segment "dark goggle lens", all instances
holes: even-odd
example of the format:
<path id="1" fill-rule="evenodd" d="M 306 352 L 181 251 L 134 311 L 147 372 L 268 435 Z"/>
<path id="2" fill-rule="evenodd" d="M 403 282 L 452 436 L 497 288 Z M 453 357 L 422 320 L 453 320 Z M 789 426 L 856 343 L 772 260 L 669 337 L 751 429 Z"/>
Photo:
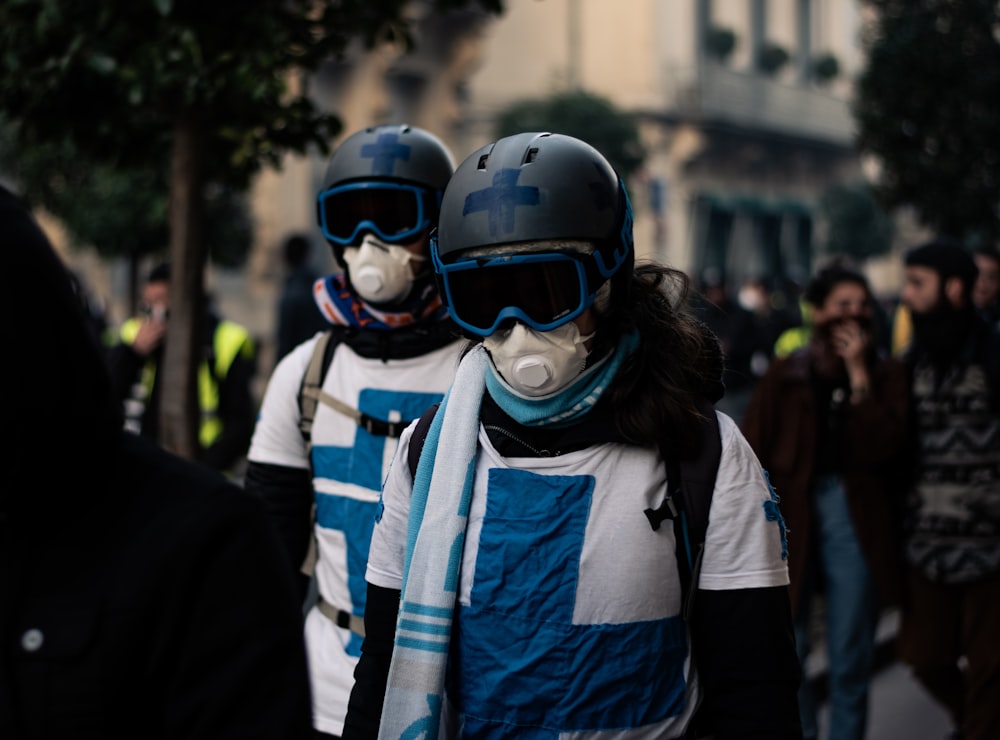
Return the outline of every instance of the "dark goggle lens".
<path id="1" fill-rule="evenodd" d="M 585 278 L 582 264 L 570 258 L 546 262 L 516 262 L 497 264 L 486 267 L 451 271 L 447 272 L 451 315 L 469 328 L 487 333 L 493 330 L 502 312 L 509 308 L 517 309 L 534 329 L 547 330 L 559 324 L 560 320 L 580 313 L 586 305 Z"/>
<path id="2" fill-rule="evenodd" d="M 415 188 L 391 187 L 372 187 L 362 188 L 346 186 L 325 191 L 319 197 L 323 232 L 325 236 L 339 243 L 347 244 L 353 241 L 362 228 L 369 227 L 382 240 L 392 242 L 414 236 L 427 226 L 424 204 L 425 194 Z"/>

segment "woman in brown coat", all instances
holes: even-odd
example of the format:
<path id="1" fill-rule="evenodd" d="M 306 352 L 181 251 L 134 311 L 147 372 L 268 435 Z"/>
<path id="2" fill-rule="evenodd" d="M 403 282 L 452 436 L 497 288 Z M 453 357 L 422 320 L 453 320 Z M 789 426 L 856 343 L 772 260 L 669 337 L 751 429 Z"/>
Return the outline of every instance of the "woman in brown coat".
<path id="1" fill-rule="evenodd" d="M 772 364 L 755 390 L 741 426 L 767 472 L 779 498 L 788 529 L 790 588 L 800 660 L 809 654 L 810 607 L 818 594 L 824 596 L 826 612 L 826 638 L 829 662 L 831 738 L 864 738 L 867 716 L 868 695 L 879 609 L 898 603 L 897 533 L 898 520 L 896 505 L 904 478 L 901 462 L 906 444 L 908 393 L 905 369 L 901 362 L 880 355 L 873 337 L 873 297 L 864 275 L 838 264 L 818 272 L 803 295 L 814 309 L 814 329 L 808 346 Z M 799 700 L 805 738 L 817 735 L 815 702 L 804 680 Z"/>

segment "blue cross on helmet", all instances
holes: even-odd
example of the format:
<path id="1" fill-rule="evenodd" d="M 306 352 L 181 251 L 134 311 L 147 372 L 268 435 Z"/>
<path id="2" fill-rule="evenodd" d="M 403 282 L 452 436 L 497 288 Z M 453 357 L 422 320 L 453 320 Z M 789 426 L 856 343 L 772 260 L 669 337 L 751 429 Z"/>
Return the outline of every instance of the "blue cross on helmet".
<path id="1" fill-rule="evenodd" d="M 523 133 L 498 140 L 470 155 L 457 169 L 446 188 L 442 202 L 438 228 L 431 241 L 431 254 L 441 293 L 453 320 L 467 331 L 486 338 L 509 320 L 518 320 L 538 331 L 549 331 L 576 318 L 592 305 L 598 289 L 615 275 L 629 276 L 634 260 L 631 207 L 623 183 L 607 160 L 592 146 L 570 136 L 546 133 Z"/>

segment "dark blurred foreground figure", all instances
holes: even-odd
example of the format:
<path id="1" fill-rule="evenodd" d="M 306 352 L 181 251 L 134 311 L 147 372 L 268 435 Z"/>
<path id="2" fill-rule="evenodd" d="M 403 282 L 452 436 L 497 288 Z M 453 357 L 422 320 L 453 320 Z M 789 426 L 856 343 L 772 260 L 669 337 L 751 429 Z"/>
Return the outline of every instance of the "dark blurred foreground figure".
<path id="1" fill-rule="evenodd" d="M 452 318 L 473 340 L 441 405 L 404 431 L 382 490 L 367 566 L 366 633 L 342 738 L 689 738 L 800 738 L 796 693 L 799 679 L 788 600 L 783 525 L 763 470 L 733 421 L 710 406 L 718 398 L 722 366 L 718 340 L 687 312 L 687 280 L 683 273 L 657 264 L 634 266 L 631 210 L 625 188 L 611 166 L 592 146 L 568 136 L 530 132 L 500 139 L 468 157 L 446 185 L 431 258 Z M 686 571 L 682 532 L 662 523 L 670 466 L 711 446 L 721 449 L 706 477 L 714 480 L 704 546 L 700 572 Z M 698 587 L 690 615 L 682 608 L 685 572 Z M 423 451 L 414 470 L 409 456 L 416 444 Z"/>
<path id="2" fill-rule="evenodd" d="M 30 316 L 31 321 L 6 321 L 0 330 L 3 346 L 32 362 L 5 360 L 1 377 L 8 394 L 2 418 L 7 429 L 0 494 L 0 736 L 6 740 L 65 738 L 285 739 L 310 737 L 310 709 L 300 609 L 282 562 L 283 555 L 258 502 L 213 471 L 168 454 L 146 439 L 123 431 L 121 413 L 99 346 L 88 328 L 65 269 L 24 205 L 0 186 L 0 229 L 6 263 L 0 274 L 0 298 L 6 316 Z"/>
<path id="3" fill-rule="evenodd" d="M 910 371 L 917 447 L 904 522 L 904 556 L 907 569 L 906 600 L 900 617 L 899 654 L 930 694 L 949 711 L 963 740 L 994 740 L 1000 737 L 1000 333 L 978 312 L 972 297 L 978 270 L 972 256 L 962 246 L 937 239 L 911 250 L 904 257 L 905 273 L 901 299 L 913 318 L 913 340 L 905 356 Z"/>

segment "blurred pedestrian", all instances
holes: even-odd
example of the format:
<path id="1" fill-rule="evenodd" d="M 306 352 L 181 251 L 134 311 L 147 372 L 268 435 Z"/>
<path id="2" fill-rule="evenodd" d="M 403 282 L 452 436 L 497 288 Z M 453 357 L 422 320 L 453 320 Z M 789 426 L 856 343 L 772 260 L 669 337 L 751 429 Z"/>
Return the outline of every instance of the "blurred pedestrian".
<path id="1" fill-rule="evenodd" d="M 778 338 L 784 330 L 800 322 L 795 314 L 795 318 L 785 310 L 776 310 L 768 283 L 764 278 L 757 276 L 750 276 L 742 282 L 737 293 L 737 300 L 740 306 L 751 312 L 755 319 L 756 329 L 767 349 L 755 353 L 752 362 L 753 372 L 757 378 L 763 375 L 774 356 L 775 346 Z"/>
<path id="2" fill-rule="evenodd" d="M 321 313 L 314 298 L 314 285 L 320 276 L 310 263 L 312 245 L 307 237 L 301 234 L 292 234 L 283 243 L 282 255 L 286 272 L 278 306 L 276 345 L 276 362 L 294 348 L 317 333 L 326 330 L 329 325 Z"/>
<path id="3" fill-rule="evenodd" d="M 453 319 L 474 339 L 444 402 L 434 411 L 414 476 L 408 456 L 420 421 L 404 432 L 384 486 L 369 557 L 366 632 L 343 738 L 460 737 L 685 737 L 698 707 L 706 736 L 799 738 L 795 696 L 798 679 L 790 620 L 781 522 L 762 470 L 731 418 L 710 409 L 720 390 L 721 358 L 717 341 L 689 314 L 686 275 L 652 263 L 633 269 L 632 218 L 626 190 L 610 164 L 586 142 L 556 134 L 522 133 L 489 144 L 466 159 L 446 187 L 432 259 Z M 682 614 L 684 557 L 674 530 L 653 516 L 667 497 L 667 465 L 722 441 L 717 476 L 690 622 Z"/>
<path id="4" fill-rule="evenodd" d="M 1000 326 L 1000 250 L 991 245 L 981 245 L 973 250 L 972 254 L 978 271 L 972 294 L 972 300 L 977 309 L 988 323 L 995 327 Z"/>
<path id="5" fill-rule="evenodd" d="M 752 312 L 742 307 L 730 293 L 725 277 L 718 269 L 712 268 L 703 271 L 698 286 L 700 292 L 693 297 L 692 304 L 695 314 L 719 338 L 725 357 L 726 369 L 724 374 L 725 396 L 717 402 L 716 407 L 737 421 L 741 419 L 750 396 L 758 379 L 754 369 L 754 356 L 760 354 L 769 355 L 771 349 L 767 337 Z"/>
<path id="6" fill-rule="evenodd" d="M 936 239 L 905 254 L 905 281 L 901 296 L 913 319 L 913 341 L 905 358 L 910 367 L 917 446 L 912 466 L 913 484 L 908 496 L 904 524 L 904 557 L 908 568 L 906 598 L 900 626 L 899 649 L 902 660 L 911 666 L 917 679 L 950 714 L 963 740 L 992 740 L 1000 736 L 1000 471 L 1000 335 L 977 311 L 971 297 L 978 269 L 968 251 L 957 245 Z"/>
<path id="7" fill-rule="evenodd" d="M 341 733 L 362 639 L 366 592 L 364 576 L 371 534 L 378 511 L 381 485 L 402 429 L 443 395 L 454 373 L 462 343 L 439 296 L 430 262 L 429 233 L 437 224 L 441 195 L 455 165 L 446 146 L 429 132 L 407 125 L 382 125 L 348 135 L 332 155 L 318 197 L 319 226 L 344 272 L 326 277 L 316 297 L 330 323 L 328 331 L 302 343 L 282 359 L 269 380 L 248 457 L 246 491 L 264 499 L 296 569 L 308 558 L 307 571 L 314 572 L 319 601 L 309 605 L 305 626 L 314 699 L 314 723 L 318 736 L 335 737 Z"/>
<path id="8" fill-rule="evenodd" d="M 905 365 L 884 355 L 876 344 L 872 293 L 865 277 L 850 267 L 835 264 L 818 271 L 804 292 L 813 324 L 807 345 L 773 362 L 755 390 L 742 424 L 744 433 L 767 471 L 779 497 L 789 530 L 789 564 L 797 646 L 803 667 L 812 645 L 813 605 L 821 595 L 825 611 L 825 646 L 829 665 L 830 740 L 864 740 L 867 722 L 869 689 L 874 662 L 875 632 L 880 609 L 899 603 L 898 508 L 907 430 L 908 396 Z M 818 736 L 816 701 L 808 682 L 802 682 L 799 705 L 806 739 Z"/>
<path id="9" fill-rule="evenodd" d="M 216 470 L 233 473 L 246 454 L 253 428 L 257 405 L 252 390 L 252 383 L 256 370 L 256 345 L 247 328 L 233 321 L 221 318 L 209 305 L 205 312 L 204 344 L 198 370 L 198 397 L 200 420 L 198 432 L 199 452 L 198 459 Z M 139 314 L 122 323 L 117 343 L 109 349 L 109 358 L 117 394 L 124 405 L 126 429 L 159 442 L 162 395 L 162 365 L 171 306 L 170 265 L 164 262 L 156 265 L 150 272 L 143 286 Z"/>
<path id="10" fill-rule="evenodd" d="M 3 346 L 15 349 L 23 361 L 3 362 L 5 440 L 0 491 L 0 735 L 6 740 L 142 738 L 304 740 L 310 733 L 308 682 L 298 611 L 279 547 L 261 507 L 218 473 L 177 457 L 122 429 L 121 409 L 99 346 L 89 329 L 65 268 L 22 203 L 0 186 L 0 231 L 4 236 L 5 269 L 0 271 L 0 299 L 5 316 L 31 316 L 31 321 L 5 321 L 0 329 Z"/>

